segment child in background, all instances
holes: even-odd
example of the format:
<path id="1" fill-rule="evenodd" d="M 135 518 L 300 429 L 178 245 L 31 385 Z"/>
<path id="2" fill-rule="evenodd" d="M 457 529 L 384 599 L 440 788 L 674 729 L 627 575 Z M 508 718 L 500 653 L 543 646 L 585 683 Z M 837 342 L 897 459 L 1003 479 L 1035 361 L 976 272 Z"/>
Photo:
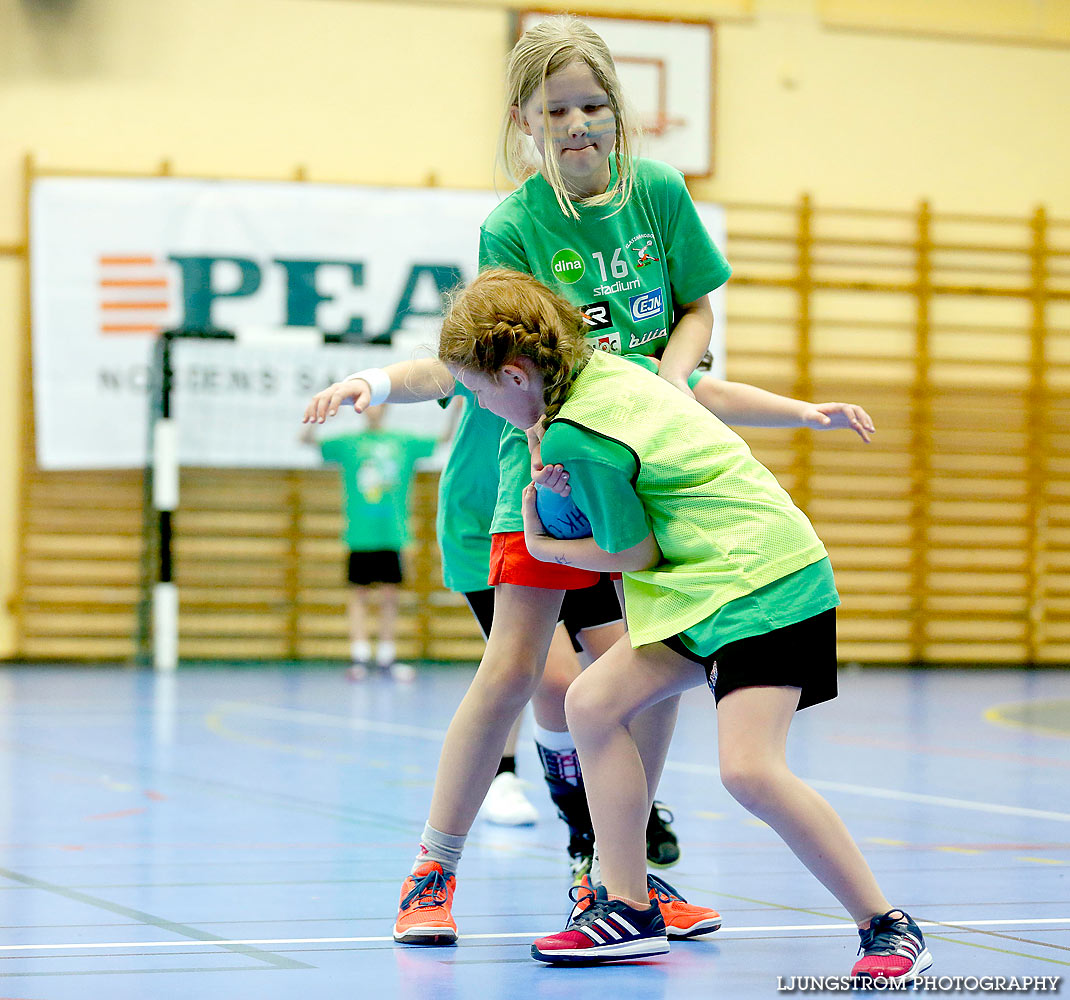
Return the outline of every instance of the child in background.
<path id="1" fill-rule="evenodd" d="M 706 680 L 717 702 L 719 769 L 726 788 L 742 805 L 774 829 L 858 924 L 863 954 L 851 974 L 861 979 L 913 980 L 932 963 L 921 932 L 908 914 L 890 905 L 842 821 L 826 801 L 787 768 L 785 745 L 794 712 L 836 697 L 835 607 L 840 603 L 825 549 L 805 516 L 738 436 L 703 407 L 640 366 L 589 347 L 582 312 L 529 275 L 489 269 L 456 299 L 443 327 L 438 356 L 483 405 L 519 428 L 535 427 L 545 465 L 539 481 L 567 472 L 571 495 L 592 524 L 592 537 L 569 540 L 550 538 L 538 517 L 533 483 L 524 489 L 523 510 L 527 547 L 535 558 L 558 565 L 622 571 L 629 633 L 574 681 L 566 696 L 566 718 L 579 750 L 601 861 L 601 883 L 578 898 L 567 930 L 535 941 L 532 957 L 551 964 L 585 964 L 641 958 L 665 952 L 669 946 L 659 905 L 649 897 L 641 828 L 649 799 L 648 774 L 630 726 L 637 714 Z"/>
<path id="2" fill-rule="evenodd" d="M 322 440 L 319 445 L 323 461 L 339 465 L 343 491 L 343 539 L 348 549 L 346 570 L 348 585 L 347 614 L 351 664 L 346 675 L 355 682 L 366 678 L 371 667 L 406 683 L 416 676 L 412 665 L 396 662 L 396 626 L 398 610 L 398 590 L 402 580 L 401 551 L 408 541 L 408 500 L 415 462 L 432 454 L 437 439 L 383 429 L 387 406 L 370 407 L 366 412 L 367 430 Z M 378 601 L 377 640 L 373 656 L 369 625 L 370 596 L 374 594 Z M 310 426 L 302 440 L 314 445 Z"/>

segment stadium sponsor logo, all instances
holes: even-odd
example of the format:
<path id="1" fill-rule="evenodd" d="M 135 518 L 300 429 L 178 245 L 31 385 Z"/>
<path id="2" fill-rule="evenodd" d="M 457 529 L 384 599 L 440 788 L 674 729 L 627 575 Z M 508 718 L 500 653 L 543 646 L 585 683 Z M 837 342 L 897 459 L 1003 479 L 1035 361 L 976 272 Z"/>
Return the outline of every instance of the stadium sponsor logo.
<path id="1" fill-rule="evenodd" d="M 641 287 L 641 282 L 639 277 L 628 282 L 619 281 L 612 283 L 597 286 L 594 290 L 594 295 L 612 295 L 621 292 L 630 291 Z"/>
<path id="2" fill-rule="evenodd" d="M 641 321 L 649 319 L 661 314 L 664 308 L 663 288 L 659 287 L 647 292 L 629 298 L 629 307 L 632 320 Z"/>
<path id="3" fill-rule="evenodd" d="M 613 327 L 611 308 L 608 300 L 604 300 L 580 306 L 584 322 L 590 332 L 607 329 Z"/>
<path id="4" fill-rule="evenodd" d="M 569 248 L 563 248 L 556 253 L 551 260 L 551 269 L 555 277 L 563 283 L 572 284 L 579 280 L 584 275 L 585 267 L 583 260 L 577 252 Z"/>

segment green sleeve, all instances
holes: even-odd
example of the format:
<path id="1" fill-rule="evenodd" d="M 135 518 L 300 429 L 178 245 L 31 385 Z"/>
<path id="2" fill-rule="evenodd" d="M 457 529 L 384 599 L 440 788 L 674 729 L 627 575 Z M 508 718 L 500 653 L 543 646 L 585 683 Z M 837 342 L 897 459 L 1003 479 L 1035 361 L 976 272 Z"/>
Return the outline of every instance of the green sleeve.
<path id="1" fill-rule="evenodd" d="M 595 541 L 606 552 L 619 552 L 638 544 L 648 536 L 650 529 L 643 506 L 635 492 L 633 483 L 638 471 L 635 457 L 627 448 L 616 442 L 609 441 L 571 424 L 555 420 L 543 438 L 541 453 L 545 464 L 561 464 L 568 471 L 573 500 L 590 520 Z"/>
<path id="2" fill-rule="evenodd" d="M 664 175 L 663 183 L 665 234 L 669 273 L 675 302 L 681 304 L 691 302 L 718 288 L 728 280 L 731 274 L 731 268 L 703 225 L 681 175 L 676 170 L 668 170 Z"/>
<path id="3" fill-rule="evenodd" d="M 321 456 L 324 462 L 343 463 L 354 453 L 352 436 L 333 438 L 321 441 L 320 446 Z"/>
<path id="4" fill-rule="evenodd" d="M 479 258 L 478 265 L 480 270 L 493 267 L 502 267 L 526 273 L 533 273 L 525 251 L 520 243 L 511 240 L 503 234 L 495 234 L 484 228 L 480 229 Z"/>

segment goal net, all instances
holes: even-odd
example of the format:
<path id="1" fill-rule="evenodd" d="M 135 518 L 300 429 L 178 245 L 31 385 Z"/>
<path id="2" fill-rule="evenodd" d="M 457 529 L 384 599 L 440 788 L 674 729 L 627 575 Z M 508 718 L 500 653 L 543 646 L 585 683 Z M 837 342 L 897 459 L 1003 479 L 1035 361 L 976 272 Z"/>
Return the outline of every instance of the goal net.
<path id="1" fill-rule="evenodd" d="M 319 474 L 322 464 L 316 439 L 361 431 L 365 421 L 346 406 L 309 440 L 300 419 L 313 393 L 357 370 L 431 354 L 426 337 L 398 336 L 391 345 L 329 343 L 316 330 L 283 329 L 237 331 L 167 331 L 159 337 L 153 353 L 137 646 L 139 659 L 165 671 L 176 668 L 182 643 L 183 655 L 210 658 L 213 652 L 236 658 L 288 658 L 292 654 L 295 608 L 303 584 L 302 562 L 324 563 L 323 580 L 337 581 L 339 506 L 336 474 Z M 387 420 L 389 428 L 437 437 L 446 420 L 436 403 L 391 407 Z"/>

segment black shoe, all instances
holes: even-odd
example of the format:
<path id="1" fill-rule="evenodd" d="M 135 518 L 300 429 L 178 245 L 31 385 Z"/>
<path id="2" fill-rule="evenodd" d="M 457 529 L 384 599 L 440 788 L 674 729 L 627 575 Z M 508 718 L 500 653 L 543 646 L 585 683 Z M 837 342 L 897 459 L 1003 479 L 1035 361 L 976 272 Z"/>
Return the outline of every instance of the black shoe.
<path id="1" fill-rule="evenodd" d="M 568 851 L 570 858 L 570 868 L 573 885 L 579 885 L 585 876 L 589 875 L 593 862 L 594 843 L 593 836 L 580 835 L 574 832 L 569 841 Z"/>
<path id="2" fill-rule="evenodd" d="M 648 865 L 657 868 L 665 868 L 673 866 L 679 861 L 681 853 L 676 836 L 670 825 L 674 817 L 670 810 L 658 801 L 654 801 L 646 828 L 646 850 Z"/>
<path id="3" fill-rule="evenodd" d="M 568 827 L 569 833 L 568 853 L 574 885 L 590 871 L 594 848 L 594 833 L 583 783 L 576 784 L 546 775 L 546 780 L 552 800 L 557 808 L 558 814 Z"/>

